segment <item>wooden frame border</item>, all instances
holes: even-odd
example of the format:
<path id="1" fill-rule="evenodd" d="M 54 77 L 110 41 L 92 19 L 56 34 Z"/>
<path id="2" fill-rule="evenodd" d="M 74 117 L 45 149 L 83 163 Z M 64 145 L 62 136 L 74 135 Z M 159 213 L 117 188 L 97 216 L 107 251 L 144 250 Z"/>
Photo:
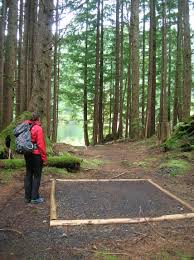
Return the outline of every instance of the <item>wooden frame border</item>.
<path id="1" fill-rule="evenodd" d="M 127 181 L 125 182 L 138 181 L 147 181 L 150 179 L 74 179 L 76 180 L 72 179 L 56 179 L 56 181 L 63 182 L 120 182 Z"/>
<path id="2" fill-rule="evenodd" d="M 74 179 L 55 179 L 57 180 L 52 179 L 51 190 L 51 196 L 50 221 L 50 226 L 65 226 L 88 225 L 92 225 L 119 224 L 134 224 L 150 222 L 158 222 L 168 220 L 174 220 L 189 219 L 194 218 L 194 207 L 193 207 L 189 204 L 175 195 L 163 188 L 159 185 L 154 182 L 150 179 Z M 114 182 L 129 181 L 127 182 L 134 181 L 146 181 L 153 185 L 161 191 L 163 192 L 183 205 L 188 208 L 193 212 L 191 213 L 175 214 L 169 215 L 165 215 L 158 217 L 154 217 L 132 218 L 123 218 L 101 219 L 86 219 L 64 220 L 58 220 L 57 217 L 57 213 L 55 195 L 55 191 L 56 181 L 63 182 Z"/>
<path id="3" fill-rule="evenodd" d="M 194 206 L 193 208 L 190 204 L 179 198 L 175 195 L 163 188 L 159 185 L 154 182 L 150 179 L 148 179 L 149 184 L 150 183 L 160 190 L 166 194 L 180 203 L 191 210 L 193 213 L 194 211 Z"/>
<path id="4" fill-rule="evenodd" d="M 55 193 L 56 182 L 53 178 L 51 185 L 51 189 L 50 204 L 51 204 L 50 209 L 50 221 L 58 219 L 57 218 L 56 204 Z"/>

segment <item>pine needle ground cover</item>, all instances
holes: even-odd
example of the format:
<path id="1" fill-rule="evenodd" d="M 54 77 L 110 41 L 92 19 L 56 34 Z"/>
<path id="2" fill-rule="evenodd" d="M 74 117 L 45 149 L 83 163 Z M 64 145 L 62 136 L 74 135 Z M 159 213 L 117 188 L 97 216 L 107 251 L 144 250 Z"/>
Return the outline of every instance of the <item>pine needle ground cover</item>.
<path id="1" fill-rule="evenodd" d="M 128 218 L 132 219 L 143 218 L 151 218 L 160 217 L 168 215 L 191 213 L 193 208 L 183 203 L 177 199 L 161 190 L 157 186 L 153 185 L 151 181 L 147 180 L 134 180 L 126 179 L 124 180 L 57 180 L 55 186 L 55 194 L 51 194 L 56 198 L 54 204 L 56 208 L 56 220 L 63 220 L 69 223 L 73 221 L 74 225 L 77 220 L 80 225 L 84 220 L 89 220 L 89 225 L 91 220 L 125 219 Z M 51 212 L 52 208 L 53 202 L 51 204 Z"/>

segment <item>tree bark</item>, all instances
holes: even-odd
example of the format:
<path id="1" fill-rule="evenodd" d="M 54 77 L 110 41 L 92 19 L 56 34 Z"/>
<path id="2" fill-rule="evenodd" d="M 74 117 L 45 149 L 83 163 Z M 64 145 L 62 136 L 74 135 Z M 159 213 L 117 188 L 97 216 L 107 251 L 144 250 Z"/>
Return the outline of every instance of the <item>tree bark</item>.
<path id="1" fill-rule="evenodd" d="M 132 70 L 132 103 L 131 124 L 131 137 L 137 139 L 139 138 L 139 87 L 139 41 L 138 36 L 139 38 L 139 0 L 133 0 L 131 4 L 131 50 Z"/>
<path id="2" fill-rule="evenodd" d="M 94 112 L 93 131 L 93 143 L 94 145 L 97 144 L 98 140 L 99 132 L 99 126 L 98 122 L 99 118 L 99 95 L 100 77 L 100 0 L 98 0 L 97 5 L 97 15 L 96 34 L 96 59 L 95 78 L 95 88 L 94 107 Z"/>
<path id="3" fill-rule="evenodd" d="M 87 98 L 88 80 L 88 67 L 87 63 L 88 55 L 88 0 L 86 2 L 87 6 L 86 15 L 86 30 L 85 35 L 86 33 L 85 40 L 85 53 L 84 70 L 84 98 L 83 96 L 84 102 L 84 137 L 85 145 L 88 146 L 89 146 L 88 128 L 88 105 Z"/>
<path id="4" fill-rule="evenodd" d="M 8 22 L 7 35 L 5 43 L 5 55 L 4 76 L 4 91 L 3 118 L 3 126 L 5 127 L 11 122 L 13 118 L 14 96 L 14 90 L 16 82 L 16 52 L 17 30 L 17 1 L 15 0 L 10 0 L 8 3 L 9 10 L 8 13 Z"/>
<path id="5" fill-rule="evenodd" d="M 118 134 L 119 138 L 122 138 L 123 136 L 123 100 L 124 96 L 123 89 L 123 67 L 124 49 L 124 39 L 123 35 L 124 27 L 124 23 L 123 19 L 124 13 L 123 15 L 124 9 L 124 2 L 125 1 L 121 0 L 121 25 L 120 42 L 121 46 L 120 47 L 120 99 L 119 116 L 119 123 Z"/>
<path id="6" fill-rule="evenodd" d="M 174 127 L 177 123 L 179 121 L 177 120 L 182 121 L 182 116 L 183 104 L 182 102 L 183 98 L 182 94 L 183 84 L 182 80 L 183 76 L 183 65 L 182 40 L 183 35 L 181 34 L 183 33 L 182 30 L 183 25 L 182 20 L 182 0 L 178 0 L 178 12 L 177 31 L 177 40 L 176 59 L 176 64 L 175 81 L 174 94 L 173 113 L 173 125 Z"/>
<path id="7" fill-rule="evenodd" d="M 183 40 L 183 65 L 184 63 L 183 75 L 183 120 L 186 120 L 190 115 L 191 97 L 192 77 L 191 55 L 191 48 L 190 33 L 189 14 L 189 1 L 187 0 L 182 0 L 183 2 L 183 21 L 184 25 Z"/>
<path id="8" fill-rule="evenodd" d="M 58 24 L 59 14 L 58 12 L 59 0 L 57 0 L 56 5 L 56 14 L 55 19 L 56 21 L 55 26 L 56 26 L 54 42 L 54 56 L 53 71 L 54 83 L 53 90 L 54 88 L 53 101 L 53 117 L 52 134 L 52 141 L 55 142 L 56 142 L 57 138 L 57 128 L 58 124 L 57 119 L 58 108 L 57 110 L 58 98 L 58 73 L 57 69 L 58 65 Z"/>
<path id="9" fill-rule="evenodd" d="M 125 138 L 128 138 L 131 132 L 131 95 L 132 97 L 131 92 L 131 31 L 130 26 L 128 26 L 129 40 L 129 50 L 128 65 L 127 82 L 127 100 L 126 115 L 125 132 Z"/>
<path id="10" fill-rule="evenodd" d="M 101 43 L 100 52 L 100 81 L 99 98 L 99 143 L 102 143 L 103 141 L 103 91 L 104 85 L 103 87 L 104 75 L 104 71 L 103 73 L 104 66 L 103 62 L 104 56 L 104 25 L 103 27 L 104 12 L 103 7 L 104 9 L 103 1 L 105 0 L 101 0 L 101 35 L 101 40 L 100 45 Z"/>
<path id="11" fill-rule="evenodd" d="M 160 141 L 163 142 L 167 139 L 170 133 L 168 118 L 168 112 L 167 93 L 167 50 L 166 31 L 166 0 L 163 0 L 162 5 L 163 5 L 162 20 L 162 53 L 161 72 L 161 85 L 160 104 L 160 112 L 159 127 L 158 136 Z"/>
<path id="12" fill-rule="evenodd" d="M 18 115 L 22 112 L 25 111 L 20 108 L 22 108 L 21 101 L 22 97 L 25 95 L 24 92 L 24 65 L 23 46 L 23 4 L 24 6 L 23 0 L 20 0 L 20 6 L 19 25 L 19 33 L 18 52 L 18 77 L 16 87 L 17 85 L 16 92 L 16 115 Z"/>
<path id="13" fill-rule="evenodd" d="M 142 67 L 142 97 L 141 101 L 142 105 L 142 126 L 144 132 L 145 130 L 145 46 L 146 48 L 145 43 L 146 38 L 145 31 L 145 19 L 146 21 L 145 14 L 145 0 L 143 0 L 143 46 L 142 53 L 143 51 L 142 58 L 142 64 L 143 62 Z"/>
<path id="14" fill-rule="evenodd" d="M 155 109 L 156 89 L 156 26 L 155 5 L 155 0 L 150 0 L 150 24 L 149 45 L 149 61 L 148 82 L 148 93 L 147 102 L 146 121 L 145 136 L 148 138 L 155 134 Z"/>
<path id="15" fill-rule="evenodd" d="M 115 83 L 114 102 L 113 119 L 112 128 L 113 138 L 116 139 L 118 138 L 117 130 L 118 120 L 119 100 L 119 96 L 120 80 L 120 27 L 119 14 L 120 0 L 116 0 L 116 43 L 115 47 L 116 63 Z"/>
<path id="16" fill-rule="evenodd" d="M 33 66 L 34 67 L 33 71 L 36 81 L 33 85 L 31 97 L 29 107 L 30 110 L 34 110 L 39 112 L 41 116 L 45 132 L 46 132 L 46 111 L 48 82 L 47 81 L 48 73 L 50 70 L 51 62 L 52 44 L 51 40 L 52 34 L 53 10 L 53 0 L 42 0 L 39 5 L 38 22 L 37 32 L 35 34 L 37 37 L 37 43 L 35 51 L 36 51 L 36 55 L 37 59 L 34 60 L 35 62 Z"/>
<path id="17" fill-rule="evenodd" d="M 5 36 L 6 18 L 6 1 L 4 0 L 2 0 L 1 12 L 0 23 L 0 131 L 3 127 L 3 112 L 4 102 L 3 96 L 4 90 L 3 86 L 4 82 L 3 83 L 4 69 L 4 46 Z"/>

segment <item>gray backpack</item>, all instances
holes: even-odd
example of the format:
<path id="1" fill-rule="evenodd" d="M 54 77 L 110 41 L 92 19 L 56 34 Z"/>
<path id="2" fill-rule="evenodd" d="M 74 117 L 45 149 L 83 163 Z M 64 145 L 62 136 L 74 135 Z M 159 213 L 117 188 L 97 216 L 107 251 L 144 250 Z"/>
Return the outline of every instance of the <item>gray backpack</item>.
<path id="1" fill-rule="evenodd" d="M 24 122 L 20 124 L 14 129 L 15 142 L 16 144 L 16 152 L 21 154 L 25 154 L 32 153 L 33 151 L 36 147 L 36 145 L 31 142 L 31 133 L 30 131 L 34 124 L 26 123 L 28 122 Z"/>

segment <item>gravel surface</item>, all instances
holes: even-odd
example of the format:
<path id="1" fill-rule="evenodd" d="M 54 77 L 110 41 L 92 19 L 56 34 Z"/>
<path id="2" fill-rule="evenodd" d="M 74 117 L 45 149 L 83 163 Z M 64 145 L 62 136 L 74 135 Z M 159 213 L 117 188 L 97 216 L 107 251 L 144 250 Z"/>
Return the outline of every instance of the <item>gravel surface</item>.
<path id="1" fill-rule="evenodd" d="M 56 182 L 56 190 L 57 212 L 58 219 L 89 219 L 112 218 L 122 218 L 145 217 L 155 217 L 163 215 L 183 213 L 190 212 L 190 210 L 186 208 L 181 204 L 158 189 L 147 181 L 129 182 L 118 182 L 76 182 L 75 183 L 69 182 Z"/>

